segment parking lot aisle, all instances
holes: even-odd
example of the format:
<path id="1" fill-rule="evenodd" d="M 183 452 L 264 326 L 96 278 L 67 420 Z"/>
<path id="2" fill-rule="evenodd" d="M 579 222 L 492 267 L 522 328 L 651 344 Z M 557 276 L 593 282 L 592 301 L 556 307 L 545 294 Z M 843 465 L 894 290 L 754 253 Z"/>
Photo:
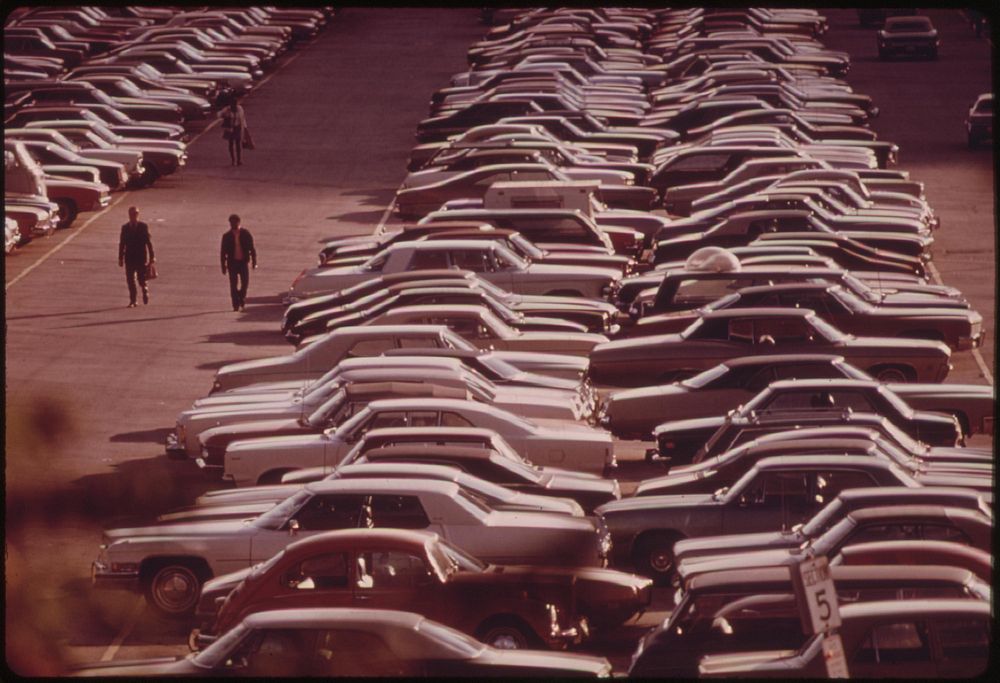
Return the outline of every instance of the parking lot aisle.
<path id="1" fill-rule="evenodd" d="M 985 38 L 977 38 L 963 14 L 954 9 L 932 9 L 925 12 L 939 32 L 941 42 L 938 61 L 901 58 L 888 61 L 878 60 L 875 29 L 859 27 L 854 9 L 820 10 L 827 15 L 831 27 L 823 42 L 830 48 L 850 52 L 852 67 L 847 79 L 856 92 L 869 94 L 882 111 L 871 125 L 881 138 L 900 145 L 899 168 L 909 171 L 912 179 L 925 183 L 926 198 L 942 220 L 933 245 L 934 265 L 945 284 L 959 288 L 982 316 L 987 339 L 980 353 L 991 374 L 995 374 L 996 302 L 996 233 L 993 153 L 987 148 L 967 150 L 965 124 L 967 112 L 977 95 L 991 90 L 992 76 L 990 44 Z M 948 381 L 981 383 L 986 381 L 971 352 L 957 352 L 953 357 L 954 369 Z"/>
<path id="2" fill-rule="evenodd" d="M 7 291 L 6 438 L 8 507 L 13 495 L 46 495 L 45 504 L 84 514 L 69 527 L 54 515 L 43 523 L 24 513 L 18 519 L 27 523 L 15 536 L 29 576 L 43 576 L 54 564 L 68 572 L 50 589 L 35 581 L 28 589 L 41 591 L 36 600 L 55 604 L 72 591 L 74 610 L 89 593 L 89 562 L 97 552 L 98 530 L 116 516 L 157 513 L 165 505 L 188 500 L 209 487 L 192 463 L 165 460 L 162 443 L 178 412 L 208 391 L 215 368 L 229 361 L 291 352 L 277 329 L 283 309 L 278 299 L 300 270 L 315 263 L 320 237 L 370 232 L 403 176 L 417 122 L 426 115 L 429 94 L 466 66 L 465 49 L 484 32 L 476 9 L 347 9 L 270 80 L 243 101 L 258 149 L 245 152 L 244 166 L 231 168 L 222 135 L 214 128 L 190 147 L 188 165 L 180 172 L 130 195 Z M 129 204 L 135 204 L 150 227 L 161 277 L 150 284 L 151 304 L 130 310 L 122 271 L 117 265 L 117 239 Z M 229 306 L 228 283 L 219 268 L 219 241 L 230 213 L 238 213 L 256 238 L 260 266 L 252 275 L 246 313 L 234 313 Z M 52 636 L 82 647 L 108 646 L 122 623 L 103 624 L 68 613 L 51 621 Z M 135 652 L 148 630 L 142 623 L 122 645 Z M 42 255 L 29 249 L 16 256 L 19 268 Z"/>

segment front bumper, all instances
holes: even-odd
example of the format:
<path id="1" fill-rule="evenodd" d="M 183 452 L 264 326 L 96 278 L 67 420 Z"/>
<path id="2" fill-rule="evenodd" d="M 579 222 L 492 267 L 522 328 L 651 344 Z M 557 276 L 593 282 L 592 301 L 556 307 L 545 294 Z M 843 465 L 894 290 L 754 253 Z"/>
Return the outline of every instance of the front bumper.
<path id="1" fill-rule="evenodd" d="M 969 337 L 959 337 L 956 347 L 957 350 L 969 350 L 979 348 L 983 344 L 985 336 L 985 332 L 980 332 L 979 334 Z"/>
<path id="2" fill-rule="evenodd" d="M 167 456 L 172 459 L 187 459 L 187 454 L 186 449 L 183 442 L 177 434 L 176 432 L 171 432 L 166 436 L 165 448 Z"/>
<path id="3" fill-rule="evenodd" d="M 123 590 L 137 592 L 140 586 L 138 570 L 132 571 L 112 571 L 110 565 L 98 560 L 92 563 L 91 574 L 93 588 Z"/>

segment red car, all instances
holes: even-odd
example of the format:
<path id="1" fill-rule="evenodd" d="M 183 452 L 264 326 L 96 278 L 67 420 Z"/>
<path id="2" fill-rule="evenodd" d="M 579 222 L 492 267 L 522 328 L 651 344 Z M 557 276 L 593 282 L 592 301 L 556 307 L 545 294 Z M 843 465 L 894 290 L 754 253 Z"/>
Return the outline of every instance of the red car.
<path id="1" fill-rule="evenodd" d="M 193 631 L 189 642 L 193 648 L 210 641 L 239 623 L 250 613 L 280 608 L 361 606 L 382 609 L 404 609 L 415 611 L 500 648 L 562 647 L 585 639 L 591 630 L 610 630 L 647 607 L 651 599 L 651 580 L 611 569 L 590 568 L 488 565 L 428 532 L 394 529 L 352 529 L 321 534 L 293 543 L 265 563 L 206 582 L 196 611 L 205 629 Z"/>

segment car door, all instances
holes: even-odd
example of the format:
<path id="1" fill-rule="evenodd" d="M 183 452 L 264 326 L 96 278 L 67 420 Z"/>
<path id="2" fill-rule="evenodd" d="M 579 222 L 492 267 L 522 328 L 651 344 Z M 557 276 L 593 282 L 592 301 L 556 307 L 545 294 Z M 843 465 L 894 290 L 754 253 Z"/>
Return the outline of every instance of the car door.
<path id="1" fill-rule="evenodd" d="M 441 596 L 439 580 L 422 556 L 402 549 L 377 547 L 363 547 L 355 554 L 355 578 L 351 590 L 353 595 L 352 602 L 356 607 L 382 609 L 393 609 L 414 612 L 433 618 L 446 612 L 439 603 Z"/>
<path id="2" fill-rule="evenodd" d="M 937 662 L 937 676 L 944 678 L 972 678 L 980 675 L 986 670 L 992 645 L 990 620 L 981 617 L 955 616 L 933 622 L 929 624 Z"/>
<path id="3" fill-rule="evenodd" d="M 302 558 L 277 577 L 277 588 L 264 607 L 268 609 L 282 609 L 316 607 L 351 607 L 353 603 L 353 593 L 350 582 L 350 561 L 353 557 L 350 553 L 342 551 L 317 554 Z"/>
<path id="4" fill-rule="evenodd" d="M 932 674 L 935 669 L 927 624 L 925 620 L 904 618 L 871 625 L 853 652 L 846 653 L 851 677 L 862 678 L 907 678 L 912 680 Z"/>
<path id="5" fill-rule="evenodd" d="M 365 497 L 360 494 L 319 494 L 311 496 L 279 529 L 262 529 L 253 536 L 251 543 L 251 564 L 269 559 L 275 554 L 296 540 L 327 531 L 356 528 L 361 526 L 363 508 L 366 502 Z"/>
<path id="6" fill-rule="evenodd" d="M 725 534 L 783 530 L 789 528 L 802 519 L 791 522 L 793 512 L 806 508 L 809 494 L 809 474 L 801 470 L 757 472 L 752 479 L 744 479 L 734 485 L 728 496 L 723 515 L 724 529 L 718 532 Z"/>

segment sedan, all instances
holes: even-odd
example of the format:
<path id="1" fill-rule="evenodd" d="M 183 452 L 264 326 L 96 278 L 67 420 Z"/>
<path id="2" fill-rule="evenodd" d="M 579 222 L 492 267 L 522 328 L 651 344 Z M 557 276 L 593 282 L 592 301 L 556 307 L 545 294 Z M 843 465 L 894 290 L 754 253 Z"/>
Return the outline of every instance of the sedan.
<path id="1" fill-rule="evenodd" d="M 591 567 L 604 565 L 610 546 L 610 537 L 590 519 L 543 512 L 503 512 L 492 509 L 452 482 L 412 479 L 395 480 L 345 479 L 313 483 L 251 520 L 229 520 L 168 524 L 105 531 L 103 545 L 92 569 L 95 585 L 144 591 L 151 606 L 169 615 L 190 615 L 197 603 L 201 586 L 211 577 L 243 569 L 271 558 L 300 536 L 311 536 L 324 531 L 359 528 L 401 528 L 430 530 L 486 561 L 509 564 L 534 564 Z"/>
<path id="2" fill-rule="evenodd" d="M 463 633 L 410 612 L 351 608 L 341 608 L 276 610 L 252 614 L 200 652 L 179 658 L 109 662 L 81 667 L 73 672 L 77 676 L 148 678 L 164 676 L 204 678 L 208 676 L 266 678 L 293 676 L 377 676 L 400 677 L 426 676 L 503 677 L 611 677 L 611 665 L 605 658 L 558 652 L 512 651 L 488 646 Z"/>
<path id="3" fill-rule="evenodd" d="M 931 59 L 937 59 L 940 40 L 937 31 L 928 17 L 924 16 L 887 17 L 883 26 L 877 33 L 877 39 L 879 58 L 884 60 L 898 54 L 923 54 Z"/>
<path id="4" fill-rule="evenodd" d="M 855 337 L 844 333 L 824 321 L 813 311 L 799 309 L 752 308 L 740 310 L 709 312 L 680 333 L 611 341 L 597 345 L 590 354 L 590 376 L 594 381 L 619 386 L 639 386 L 671 381 L 694 374 L 728 359 L 753 354 L 831 353 L 839 354 L 880 381 L 893 382 L 909 381 L 940 382 L 948 375 L 951 350 L 941 342 L 927 340 L 872 337 Z"/>
<path id="5" fill-rule="evenodd" d="M 239 486 L 277 482 L 286 471 L 319 466 L 334 467 L 344 459 L 353 443 L 370 429 L 398 426 L 457 426 L 485 428 L 498 432 L 522 455 L 535 464 L 559 467 L 602 475 L 616 466 L 610 433 L 587 426 L 562 420 L 529 420 L 493 406 L 466 400 L 436 398 L 376 400 L 337 427 L 320 434 L 254 439 L 233 442 L 226 447 L 223 462 L 209 461 L 198 463 L 204 466 L 224 466 L 223 478 Z"/>
<path id="6" fill-rule="evenodd" d="M 192 642 L 210 642 L 251 614 L 281 607 L 353 607 L 364 594 L 367 608 L 386 609 L 403 606 L 464 632 L 495 648 L 516 649 L 542 646 L 555 649 L 586 640 L 590 632 L 612 630 L 647 606 L 651 597 L 651 581 L 610 569 L 504 565 L 490 565 L 432 533 L 389 529 L 356 529 L 324 533 L 295 542 L 261 565 L 215 578 L 203 587 L 197 613 L 207 627 L 193 634 Z"/>

